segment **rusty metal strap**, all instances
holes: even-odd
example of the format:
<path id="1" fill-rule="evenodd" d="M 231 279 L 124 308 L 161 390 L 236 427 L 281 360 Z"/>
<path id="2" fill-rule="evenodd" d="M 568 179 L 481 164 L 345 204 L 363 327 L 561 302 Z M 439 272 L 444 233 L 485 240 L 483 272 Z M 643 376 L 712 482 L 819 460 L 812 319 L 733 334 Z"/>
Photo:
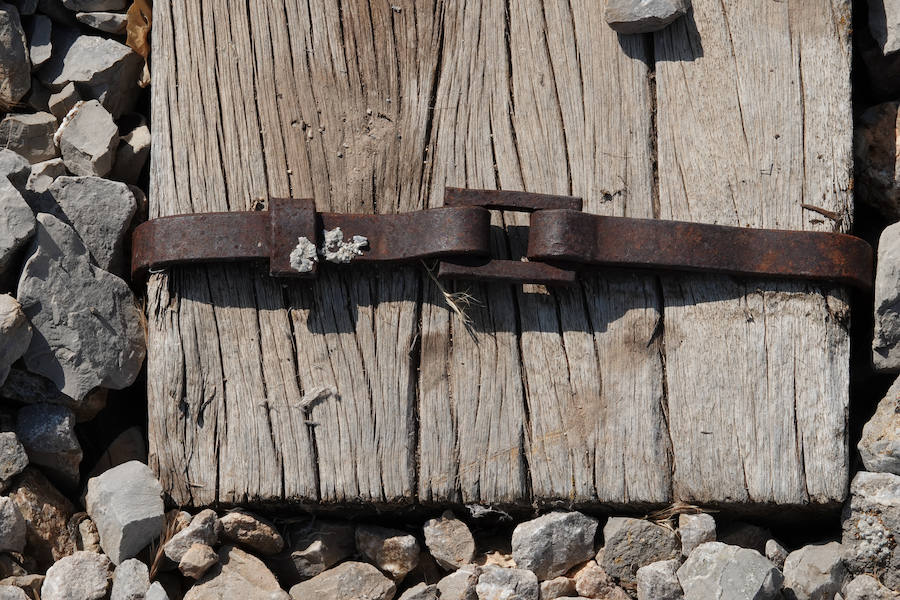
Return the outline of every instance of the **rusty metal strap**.
<path id="1" fill-rule="evenodd" d="M 347 240 L 360 235 L 347 260 L 354 262 L 401 262 L 440 257 L 440 277 L 523 283 L 573 284 L 580 272 L 600 267 L 699 272 L 830 281 L 871 290 L 873 278 L 873 250 L 864 240 L 836 233 L 755 229 L 670 221 L 600 216 L 581 212 L 582 201 L 578 198 L 516 192 L 447 188 L 444 208 L 385 215 L 317 213 L 312 200 L 271 199 L 268 211 L 182 215 L 153 219 L 136 228 L 133 240 L 132 272 L 136 275 L 178 264 L 267 258 L 271 276 L 313 276 L 323 262 L 326 233 L 340 229 Z M 490 257 L 490 209 L 532 212 L 526 263 Z M 304 247 L 310 260 L 300 273 L 294 254 Z"/>

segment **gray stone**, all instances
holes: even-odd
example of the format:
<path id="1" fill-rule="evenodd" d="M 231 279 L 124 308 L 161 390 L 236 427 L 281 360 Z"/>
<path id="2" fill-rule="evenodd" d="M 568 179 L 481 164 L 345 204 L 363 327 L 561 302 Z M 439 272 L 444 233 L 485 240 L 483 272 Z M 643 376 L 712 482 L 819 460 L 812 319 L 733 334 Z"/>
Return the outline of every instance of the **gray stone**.
<path id="1" fill-rule="evenodd" d="M 103 388 L 97 388 L 80 400 L 76 400 L 62 393 L 54 383 L 46 378 L 14 366 L 10 371 L 5 382 L 0 389 L 0 397 L 7 399 L 20 404 L 36 404 L 43 403 L 64 406 L 73 411 L 79 423 L 88 421 L 94 418 L 98 412 L 105 407 L 108 391 Z"/>
<path id="2" fill-rule="evenodd" d="M 783 569 L 786 560 L 789 553 L 776 539 L 770 539 L 766 542 L 764 555 L 780 569 Z"/>
<path id="3" fill-rule="evenodd" d="M 438 600 L 439 597 L 436 585 L 428 585 L 425 583 L 420 583 L 405 591 L 397 600 Z"/>
<path id="4" fill-rule="evenodd" d="M 151 141 L 151 136 L 149 128 L 146 124 L 140 124 L 121 138 L 116 155 L 115 164 L 110 177 L 119 181 L 133 184 L 137 182 L 149 157 Z"/>
<path id="5" fill-rule="evenodd" d="M 616 531 L 629 520 L 629 517 L 609 517 L 602 530 L 604 542 L 612 538 Z M 598 562 L 601 562 L 598 557 Z"/>
<path id="6" fill-rule="evenodd" d="M 80 515 L 76 532 L 74 532 L 76 549 L 97 552 L 102 552 L 102 548 L 100 541 L 99 532 L 94 521 L 85 515 Z"/>
<path id="7" fill-rule="evenodd" d="M 693 549 L 703 543 L 712 541 L 716 541 L 716 526 L 714 518 L 709 514 L 701 513 L 699 514 L 680 514 L 678 531 L 681 541 L 683 557 L 689 556 Z"/>
<path id="8" fill-rule="evenodd" d="M 310 524 L 293 529 L 291 533 L 291 558 L 298 574 L 302 578 L 309 578 L 317 575 L 353 554 L 356 550 L 355 533 L 355 527 L 349 523 L 333 521 L 315 521 Z"/>
<path id="9" fill-rule="evenodd" d="M 39 213 L 37 234 L 19 282 L 18 299 L 35 330 L 30 347 L 23 358 L 28 369 L 49 379 L 66 395 L 80 402 L 95 386 L 119 390 L 134 382 L 146 354 L 141 315 L 130 289 L 123 280 L 91 265 L 88 251 L 73 229 L 50 215 Z"/>
<path id="10" fill-rule="evenodd" d="M 900 372 L 900 223 L 895 223 L 885 228 L 881 235 L 878 246 L 878 253 L 875 283 L 875 319 L 873 343 L 873 363 L 877 371 L 886 372 Z M 896 383 L 887 396 L 897 395 Z"/>
<path id="11" fill-rule="evenodd" d="M 64 557 L 48 569 L 41 591 L 41 600 L 100 600 L 107 595 L 110 564 L 108 556 L 91 552 L 78 551 L 70 556 Z"/>
<path id="12" fill-rule="evenodd" d="M 782 573 L 769 561 L 755 550 L 748 549 L 717 542 L 708 542 L 697 547 L 677 571 L 677 577 L 684 591 L 684 600 L 773 600 L 777 598 L 783 581 Z"/>
<path id="13" fill-rule="evenodd" d="M 471 565 L 467 565 L 448 575 L 441 579 L 437 584 L 440 600 L 478 600 L 476 588 L 479 578 L 481 572 L 481 568 Z"/>
<path id="14" fill-rule="evenodd" d="M 0 386 L 4 383 L 10 371 L 11 365 L 23 355 L 30 344 L 32 333 L 32 328 L 18 302 L 8 294 L 0 294 L 0 339 L 4 340 L 0 348 Z M 0 463 L 0 491 L 4 481 L 8 480 L 10 476 L 4 475 L 5 468 Z"/>
<path id="15" fill-rule="evenodd" d="M 116 118 L 132 109 L 139 91 L 137 83 L 143 68 L 143 59 L 128 47 L 116 41 L 97 36 L 83 35 L 74 30 L 56 27 L 53 36 L 54 55 L 37 73 L 39 79 L 52 91 L 60 91 L 68 82 L 73 82 L 83 89 L 87 97 L 99 99 L 105 108 Z"/>
<path id="16" fill-rule="evenodd" d="M 0 600 L 29 600 L 29 598 L 21 588 L 8 585 L 0 585 Z"/>
<path id="17" fill-rule="evenodd" d="M 723 527 L 718 536 L 718 540 L 726 544 L 754 550 L 764 555 L 766 542 L 772 538 L 772 533 L 767 529 L 750 523 L 739 521 L 734 521 Z"/>
<path id="18" fill-rule="evenodd" d="M 110 600 L 144 600 L 150 587 L 149 570 L 146 564 L 136 559 L 129 559 L 122 562 L 115 570 Z"/>
<path id="19" fill-rule="evenodd" d="M 107 448 L 91 470 L 89 477 L 95 477 L 112 468 L 131 461 L 137 461 L 146 464 L 148 459 L 147 445 L 142 432 L 138 427 L 131 427 L 119 434 Z"/>
<path id="20" fill-rule="evenodd" d="M 32 168 L 30 164 L 26 158 L 15 152 L 3 147 L 0 151 L 0 179 L 7 178 L 19 192 L 24 191 Z"/>
<path id="21" fill-rule="evenodd" d="M 27 454 L 24 448 L 18 440 L 14 432 L 0 432 L 0 493 L 6 489 L 13 477 L 22 472 L 28 465 L 28 459 Z"/>
<path id="22" fill-rule="evenodd" d="M 96 265 L 105 271 L 120 272 L 124 269 L 124 238 L 136 210 L 136 199 L 126 184 L 96 177 L 72 177 L 64 176 L 56 179 L 48 191 L 60 208 L 65 218 L 73 227 L 89 251 Z"/>
<path id="23" fill-rule="evenodd" d="M 34 234 L 36 227 L 35 217 L 32 211 L 21 194 L 8 179 L 0 177 L 0 274 L 12 269 L 13 261 L 18 251 L 29 239 Z M 6 378 L 4 373 L 0 379 L 0 384 Z M 7 370 L 10 365 L 6 365 Z"/>
<path id="24" fill-rule="evenodd" d="M 146 595 L 144 600 L 169 600 L 169 596 L 163 587 L 159 582 L 154 582 L 150 587 Z"/>
<path id="25" fill-rule="evenodd" d="M 538 578 L 531 570 L 504 568 L 493 565 L 487 565 L 481 569 L 476 587 L 476 591 L 478 600 L 539 600 L 539 591 Z"/>
<path id="26" fill-rule="evenodd" d="M 272 524 L 248 512 L 240 510 L 236 510 L 226 514 L 219 519 L 222 529 L 222 536 L 224 540 L 243 546 L 257 553 L 264 555 L 273 555 L 279 553 L 284 548 L 284 541 L 282 537 Z"/>
<path id="27" fill-rule="evenodd" d="M 359 525 L 356 531 L 356 542 L 357 550 L 368 560 L 380 569 L 389 573 L 398 582 L 408 573 L 418 565 L 420 549 L 415 537 L 402 531 L 371 525 Z"/>
<path id="28" fill-rule="evenodd" d="M 571 597 L 576 594 L 575 583 L 572 579 L 564 576 L 560 576 L 553 579 L 541 582 L 540 585 L 539 595 L 541 600 L 553 600 L 565 597 Z"/>
<path id="29" fill-rule="evenodd" d="M 65 117 L 82 99 L 74 83 L 69 82 L 60 90 L 50 95 L 48 102 L 48 110 L 61 122 Z"/>
<path id="30" fill-rule="evenodd" d="M 900 218 L 900 161 L 895 161 L 896 148 L 898 141 L 898 102 L 889 102 L 874 106 L 862 112 L 856 120 L 854 130 L 854 149 L 856 168 L 854 195 L 862 202 L 872 207 L 892 222 Z M 900 366 L 888 367 L 896 371 Z M 898 235 L 894 232 L 891 239 Z"/>
<path id="31" fill-rule="evenodd" d="M 864 426 L 861 439 L 857 446 L 866 470 L 873 472 L 885 472 L 900 475 L 900 378 L 898 378 L 884 397 L 879 403 L 875 414 Z"/>
<path id="32" fill-rule="evenodd" d="M 112 468 L 99 476 L 89 480 L 85 500 L 86 511 L 94 521 L 100 534 L 100 545 L 115 565 L 134 556 L 160 535 L 164 522 L 164 507 L 162 499 L 162 488 L 149 467 L 135 460 Z"/>
<path id="33" fill-rule="evenodd" d="M 0 2 L 0 110 L 13 106 L 22 99 L 29 90 L 31 82 L 31 70 L 26 37 L 23 30 L 18 10 L 12 5 Z M 0 146 L 5 145 L 0 141 Z"/>
<path id="34" fill-rule="evenodd" d="M 19 588 L 25 592 L 25 598 L 28 600 L 37 599 L 42 585 L 45 578 L 43 575 L 33 574 L 28 575 L 12 576 L 0 580 L 0 586 L 10 586 Z M 18 600 L 22 597 L 14 597 Z"/>
<path id="35" fill-rule="evenodd" d="M 41 472 L 32 467 L 27 467 L 14 481 L 7 495 L 13 500 L 26 521 L 26 534 L 28 555 L 36 561 L 39 570 L 44 570 L 61 558 L 73 553 L 76 545 L 67 525 L 74 512 L 74 507 L 46 478 Z"/>
<path id="36" fill-rule="evenodd" d="M 381 573 L 377 568 L 366 563 L 349 561 L 294 586 L 290 589 L 290 596 L 297 600 L 305 600 L 319 598 L 357 598 L 369 600 L 390 600 L 394 597 L 396 590 L 395 584 Z"/>
<path id="37" fill-rule="evenodd" d="M 0 145 L 21 155 L 31 163 L 41 162 L 58 156 L 58 152 L 53 138 L 58 125 L 55 117 L 47 111 L 27 114 L 16 113 L 7 115 L 0 123 Z"/>
<path id="38" fill-rule="evenodd" d="M 63 160 L 68 170 L 76 175 L 103 177 L 111 171 L 119 140 L 118 129 L 110 113 L 96 100 L 90 100 L 74 107 L 64 120 L 59 130 L 59 145 Z"/>
<path id="39" fill-rule="evenodd" d="M 118 35 L 125 33 L 127 24 L 127 16 L 125 13 L 103 12 L 79 12 L 75 15 L 78 21 L 92 28 L 105 32 Z"/>
<path id="40" fill-rule="evenodd" d="M 638 570 L 636 575 L 638 600 L 681 600 L 684 595 L 676 573 L 681 564 L 677 558 L 664 561 L 658 561 L 642 567 Z"/>
<path id="41" fill-rule="evenodd" d="M 551 579 L 563 574 L 572 567 L 594 557 L 594 540 L 598 524 L 597 520 L 574 510 L 572 512 L 552 512 L 518 525 L 512 534 L 512 555 L 518 567 L 533 571 L 540 580 Z"/>
<path id="42" fill-rule="evenodd" d="M 26 192 L 30 195 L 38 195 L 46 193 L 51 185 L 58 177 L 64 176 L 68 173 L 62 159 L 57 158 L 38 163 L 32 166 L 30 175 L 26 184 Z M 29 201 L 28 196 L 25 201 Z"/>
<path id="43" fill-rule="evenodd" d="M 425 523 L 423 528 L 425 543 L 431 555 L 439 565 L 447 569 L 456 569 L 473 561 L 475 552 L 475 544 L 474 539 L 467 525 L 456 517 L 451 511 L 445 511 L 440 518 L 430 519 Z"/>
<path id="44" fill-rule="evenodd" d="M 189 549 L 196 543 L 212 546 L 217 546 L 219 539 L 219 525 L 216 513 L 210 509 L 206 509 L 194 516 L 188 526 L 177 533 L 164 545 L 163 549 L 166 556 L 173 562 L 178 564 Z"/>
<path id="45" fill-rule="evenodd" d="M 77 486 L 79 479 L 79 468 L 82 457 L 82 450 L 74 431 L 76 421 L 73 412 L 62 406 L 46 404 L 36 404 L 22 407 L 17 414 L 16 435 L 26 450 L 30 464 L 42 467 L 49 476 L 65 487 L 72 488 Z"/>
<path id="46" fill-rule="evenodd" d="M 204 544 L 194 543 L 183 555 L 178 565 L 179 571 L 186 577 L 197 580 L 203 577 L 208 570 L 218 562 L 218 555 L 212 547 Z"/>
<path id="47" fill-rule="evenodd" d="M 600 565 L 596 561 L 592 560 L 586 563 L 582 566 L 571 576 L 574 582 L 577 595 L 593 598 L 595 597 L 599 598 L 606 597 L 617 587 L 612 579 Z"/>
<path id="48" fill-rule="evenodd" d="M 29 53 L 32 69 L 35 70 L 47 62 L 50 58 L 52 50 L 51 34 L 52 30 L 52 22 L 47 16 L 41 15 L 35 15 L 32 19 L 27 32 L 27 37 L 29 44 Z"/>
<path id="49" fill-rule="evenodd" d="M 852 574 L 874 574 L 881 577 L 884 585 L 895 591 L 900 591 L 900 476 L 894 474 L 859 472 L 852 480 L 850 488 L 851 500 L 845 504 L 842 518 L 844 557 L 845 563 Z"/>
<path id="50" fill-rule="evenodd" d="M 896 0 L 868 0 L 868 25 L 873 37 L 880 47 L 884 56 L 900 50 L 900 3 Z"/>
<path id="51" fill-rule="evenodd" d="M 606 20 L 612 29 L 622 34 L 634 34 L 654 32 L 664 28 L 680 17 L 686 14 L 690 8 L 690 0 L 609 0 L 605 14 Z"/>
<path id="52" fill-rule="evenodd" d="M 859 575 L 847 584 L 844 591 L 844 600 L 896 600 L 900 599 L 900 593 L 894 592 L 885 587 L 873 577 L 869 575 Z"/>
<path id="53" fill-rule="evenodd" d="M 49 99 L 51 94 L 36 77 L 32 74 L 31 82 L 31 86 L 28 93 L 23 97 L 20 106 L 22 108 L 28 107 L 28 112 L 49 113 Z"/>
<path id="54" fill-rule="evenodd" d="M 10 498 L 6 497 L 0 496 L 0 552 L 14 552 L 21 553 L 24 549 L 26 541 L 26 524 L 24 518 L 14 502 Z"/>
<path id="55" fill-rule="evenodd" d="M 786 595 L 789 600 L 831 600 L 843 587 L 848 577 L 848 573 L 842 559 L 843 548 L 836 541 L 825 544 L 805 546 L 789 554 L 785 562 L 783 570 Z"/>
<path id="56" fill-rule="evenodd" d="M 125 10 L 128 6 L 128 0 L 62 0 L 64 6 L 70 10 L 77 12 L 93 11 Z"/>
<path id="57" fill-rule="evenodd" d="M 637 570 L 641 567 L 654 562 L 680 557 L 681 552 L 681 544 L 676 532 L 646 520 L 628 518 L 606 542 L 602 565 L 608 574 L 619 581 L 624 588 L 635 586 Z"/>

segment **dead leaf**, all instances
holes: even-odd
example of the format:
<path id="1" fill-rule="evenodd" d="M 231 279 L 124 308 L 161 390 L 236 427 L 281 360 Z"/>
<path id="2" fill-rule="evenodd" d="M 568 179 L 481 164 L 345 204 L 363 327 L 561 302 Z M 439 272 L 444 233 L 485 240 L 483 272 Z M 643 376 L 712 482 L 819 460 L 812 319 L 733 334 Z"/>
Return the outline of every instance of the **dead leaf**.
<path id="1" fill-rule="evenodd" d="M 126 44 L 144 58 L 145 62 L 142 76 L 139 85 L 145 88 L 150 82 L 150 75 L 147 61 L 149 57 L 151 48 L 149 36 L 152 24 L 152 0 L 134 0 L 127 13 L 127 23 L 126 27 L 127 37 Z"/>

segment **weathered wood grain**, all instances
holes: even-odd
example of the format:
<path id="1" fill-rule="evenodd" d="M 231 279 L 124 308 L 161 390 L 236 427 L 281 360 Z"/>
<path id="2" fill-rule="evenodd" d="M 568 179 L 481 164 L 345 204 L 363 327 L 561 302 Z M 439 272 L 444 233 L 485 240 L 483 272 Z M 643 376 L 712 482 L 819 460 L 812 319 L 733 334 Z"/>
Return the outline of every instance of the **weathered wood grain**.
<path id="1" fill-rule="evenodd" d="M 314 285 L 270 280 L 257 265 L 179 268 L 153 277 L 148 288 L 150 457 L 167 491 L 178 504 L 268 501 L 395 504 L 456 502 L 521 505 L 561 501 L 582 504 L 661 504 L 676 499 L 701 502 L 829 502 L 841 499 L 846 481 L 847 310 L 842 292 L 794 284 L 601 273 L 566 291 L 530 286 L 455 284 L 449 292 L 470 294 L 466 325 L 422 268 L 325 270 Z M 733 0 L 694 0 L 694 16 L 655 36 L 618 36 L 606 26 L 596 3 L 588 0 L 426 1 L 253 0 L 176 0 L 156 6 L 154 29 L 151 215 L 262 208 L 270 196 L 314 197 L 320 210 L 391 213 L 441 206 L 445 185 L 581 195 L 590 213 L 829 231 L 849 224 L 849 66 L 845 5 L 834 0 L 824 12 L 785 2 L 753 8 Z M 526 247 L 525 215 L 495 212 L 492 242 L 496 256 L 520 256 Z M 847 216 L 837 225 L 800 205 L 815 205 Z"/>
<path id="2" fill-rule="evenodd" d="M 837 0 L 817 4 L 694 0 L 692 17 L 655 36 L 658 105 L 660 214 L 662 218 L 747 226 L 820 231 L 847 231 L 852 210 L 850 189 L 851 153 L 849 2 Z M 849 378 L 848 306 L 841 291 L 791 283 L 726 281 L 721 278 L 665 277 L 663 281 L 665 347 L 670 432 L 674 446 L 674 498 L 702 502 L 773 502 L 794 504 L 835 502 L 843 499 L 848 473 L 846 428 Z M 837 224 L 803 205 L 818 207 L 844 216 Z"/>

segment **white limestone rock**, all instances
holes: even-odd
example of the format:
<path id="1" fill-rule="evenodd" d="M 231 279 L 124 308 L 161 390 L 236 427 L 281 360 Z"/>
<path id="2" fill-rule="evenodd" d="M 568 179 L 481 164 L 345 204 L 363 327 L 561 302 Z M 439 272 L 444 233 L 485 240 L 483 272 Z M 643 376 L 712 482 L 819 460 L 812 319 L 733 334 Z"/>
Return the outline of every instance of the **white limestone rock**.
<path id="1" fill-rule="evenodd" d="M 456 569 L 473 561 L 475 552 L 475 542 L 471 532 L 464 522 L 456 518 L 452 511 L 445 511 L 440 518 L 430 519 L 424 524 L 423 531 L 426 545 L 431 555 L 440 566 L 449 570 Z"/>
<path id="2" fill-rule="evenodd" d="M 698 514 L 680 514 L 678 531 L 681 541 L 683 557 L 689 556 L 693 549 L 703 543 L 716 541 L 716 526 L 714 518 L 710 514 L 704 513 Z"/>
<path id="3" fill-rule="evenodd" d="M 213 548 L 205 544 L 195 543 L 185 552 L 178 565 L 179 571 L 186 577 L 197 580 L 203 577 L 208 570 L 218 562 L 218 555 Z"/>
<path id="4" fill-rule="evenodd" d="M 122 389 L 133 383 L 142 365 L 145 354 L 145 342 L 141 315 L 128 285 L 121 279 L 91 264 L 88 250 L 72 228 L 48 214 L 39 214 L 37 232 L 19 282 L 17 298 L 35 330 L 31 343 L 24 356 L 25 366 L 32 372 L 50 380 L 67 396 L 80 403 L 94 388 Z"/>
<path id="5" fill-rule="evenodd" d="M 598 523 L 596 519 L 576 511 L 567 512 L 555 511 L 518 525 L 512 534 L 512 555 L 518 567 L 532 571 L 541 580 L 551 579 L 563 574 L 574 566 L 592 558 L 595 552 L 594 543 Z"/>
<path id="6" fill-rule="evenodd" d="M 162 585 L 158 582 L 154 582 L 150 587 L 145 596 L 144 600 L 170 600 L 168 595 Z"/>
<path id="7" fill-rule="evenodd" d="M 683 589 L 685 600 L 774 600 L 778 597 L 783 581 L 783 575 L 773 564 L 755 550 L 748 549 L 717 542 L 707 542 L 697 547 L 677 571 L 677 577 Z"/>
<path id="8" fill-rule="evenodd" d="M 148 466 L 134 460 L 113 468 L 99 476 L 89 480 L 85 499 L 86 509 L 99 530 L 101 547 L 116 565 L 134 556 L 160 535 L 164 522 L 164 507 L 162 499 L 162 487 Z"/>
<path id="9" fill-rule="evenodd" d="M 476 591 L 478 600 L 539 600 L 539 588 L 538 579 L 532 571 L 523 569 L 504 568 L 493 565 L 487 565 L 481 569 L 476 587 Z"/>
<path id="10" fill-rule="evenodd" d="M 843 587 L 848 577 L 848 572 L 842 559 L 843 550 L 840 543 L 832 542 L 825 544 L 807 545 L 789 554 L 783 568 L 785 590 L 789 592 L 787 596 L 793 600 L 821 600 L 833 598 Z"/>
<path id="11" fill-rule="evenodd" d="M 681 585 L 676 573 L 681 564 L 679 559 L 670 559 L 649 564 L 639 568 L 636 575 L 638 600 L 680 600 L 684 597 Z"/>
<path id="12" fill-rule="evenodd" d="M 129 559 L 122 562 L 115 570 L 110 600 L 144 600 L 150 587 L 149 570 L 146 564 L 136 559 Z"/>
<path id="13" fill-rule="evenodd" d="M 210 509 L 205 509 L 193 517 L 189 525 L 174 535 L 163 547 L 164 554 L 174 563 L 178 564 L 190 548 L 195 544 L 202 544 L 213 547 L 218 544 L 220 527 L 216 513 Z"/>
<path id="14" fill-rule="evenodd" d="M 48 569 L 41 591 L 41 600 L 101 600 L 106 596 L 109 585 L 110 560 L 106 555 L 90 552 L 78 551 L 70 556 L 64 557 Z"/>

